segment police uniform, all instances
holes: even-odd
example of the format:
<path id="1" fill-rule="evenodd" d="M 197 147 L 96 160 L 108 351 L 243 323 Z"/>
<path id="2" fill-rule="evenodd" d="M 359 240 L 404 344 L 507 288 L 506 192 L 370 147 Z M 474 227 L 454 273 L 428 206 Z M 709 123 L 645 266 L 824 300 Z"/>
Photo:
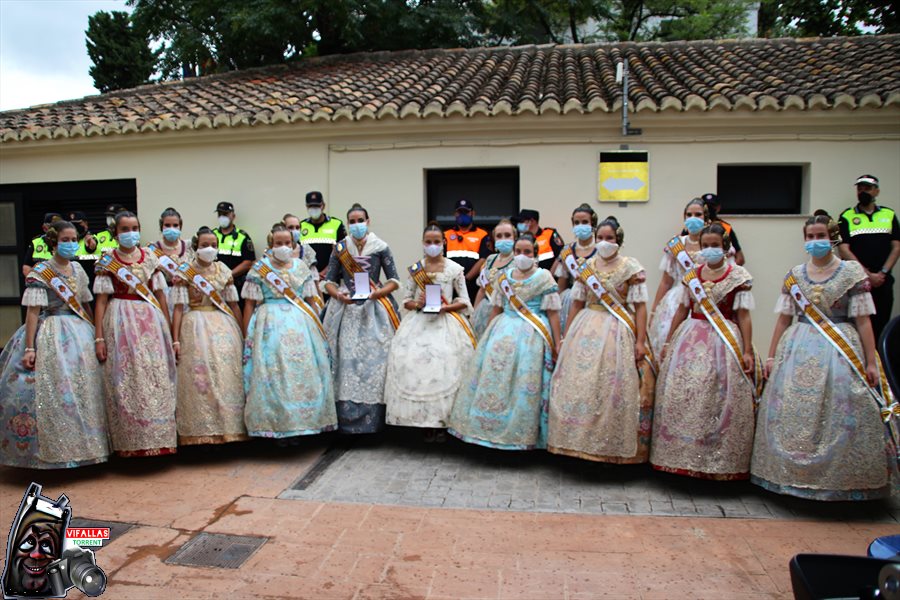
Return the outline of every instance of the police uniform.
<path id="1" fill-rule="evenodd" d="M 113 233 L 108 230 L 103 230 L 94 236 L 97 243 L 96 254 L 101 255 L 105 249 L 110 248 L 108 249 L 117 248 L 117 241 Z"/>
<path id="2" fill-rule="evenodd" d="M 556 230 L 552 228 L 541 228 L 535 237 L 538 245 L 537 259 L 539 268 L 550 269 L 564 246 L 564 243 Z"/>
<path id="3" fill-rule="evenodd" d="M 340 219 L 323 215 L 325 220 L 317 225 L 308 218 L 301 221 L 300 239 L 301 243 L 309 244 L 316 253 L 316 267 L 320 272 L 327 267 L 336 242 L 345 238 L 347 234 L 344 224 Z"/>
<path id="4" fill-rule="evenodd" d="M 42 235 L 32 239 L 26 251 L 25 264 L 32 267 L 38 263 L 52 258 L 53 255 L 49 245 L 46 240 L 46 236 Z"/>
<path id="5" fill-rule="evenodd" d="M 254 247 L 250 236 L 243 230 L 235 226 L 229 234 L 224 234 L 219 228 L 215 228 L 213 232 L 216 236 L 218 240 L 218 260 L 224 264 L 230 269 L 233 269 L 244 261 L 254 261 L 256 258 Z M 235 285 L 240 293 L 246 275 L 235 277 Z"/>
<path id="6" fill-rule="evenodd" d="M 900 226 L 894 210 L 875 204 L 873 213 L 869 215 L 857 205 L 849 208 L 840 215 L 839 222 L 841 241 L 849 245 L 850 249 L 862 265 L 871 273 L 881 272 L 885 273 L 885 281 L 880 287 L 870 289 L 877 313 L 871 317 L 876 344 L 880 334 L 890 319 L 893 302 L 893 290 L 894 278 L 890 272 L 882 270 L 892 250 L 892 241 L 900 241 Z"/>

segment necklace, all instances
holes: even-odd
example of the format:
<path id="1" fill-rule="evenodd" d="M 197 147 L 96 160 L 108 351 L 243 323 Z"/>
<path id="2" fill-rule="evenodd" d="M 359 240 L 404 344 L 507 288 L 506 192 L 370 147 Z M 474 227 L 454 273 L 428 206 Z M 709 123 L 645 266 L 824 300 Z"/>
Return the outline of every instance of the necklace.
<path id="1" fill-rule="evenodd" d="M 821 274 L 830 271 L 839 260 L 833 256 L 832 257 L 827 264 L 820 266 L 815 264 L 811 258 L 808 264 L 808 270 L 812 272 Z"/>
<path id="2" fill-rule="evenodd" d="M 717 276 L 723 273 L 727 269 L 728 265 L 728 261 L 723 261 L 722 265 L 714 268 L 709 265 L 708 264 L 704 265 L 705 276 L 708 276 L 713 279 L 717 278 Z"/>

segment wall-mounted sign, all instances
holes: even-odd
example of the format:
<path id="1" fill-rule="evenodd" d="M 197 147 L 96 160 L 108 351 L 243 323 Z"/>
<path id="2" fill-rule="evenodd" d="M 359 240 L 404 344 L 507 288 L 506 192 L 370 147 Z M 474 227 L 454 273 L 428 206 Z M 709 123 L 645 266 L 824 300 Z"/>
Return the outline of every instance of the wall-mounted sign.
<path id="1" fill-rule="evenodd" d="M 644 151 L 617 151 L 601 152 L 598 171 L 598 201 L 603 202 L 645 202 L 649 200 L 649 166 L 648 153 Z"/>

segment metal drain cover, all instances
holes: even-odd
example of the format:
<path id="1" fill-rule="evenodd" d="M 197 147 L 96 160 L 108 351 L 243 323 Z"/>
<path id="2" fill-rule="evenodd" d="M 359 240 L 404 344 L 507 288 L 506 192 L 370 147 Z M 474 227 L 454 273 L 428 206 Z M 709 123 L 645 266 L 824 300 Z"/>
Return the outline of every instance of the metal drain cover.
<path id="1" fill-rule="evenodd" d="M 89 549 L 96 551 L 101 549 L 132 528 L 135 525 L 128 523 L 114 522 L 110 522 L 78 518 L 71 518 L 69 525 L 70 528 L 109 528 L 109 539 L 103 541 L 103 546 L 91 547 Z"/>
<path id="2" fill-rule="evenodd" d="M 221 534 L 201 533 L 186 543 L 164 562 L 168 564 L 173 564 L 187 566 L 200 566 L 235 569 L 240 567 L 248 558 L 266 542 L 268 538 L 262 537 L 240 536 Z"/>

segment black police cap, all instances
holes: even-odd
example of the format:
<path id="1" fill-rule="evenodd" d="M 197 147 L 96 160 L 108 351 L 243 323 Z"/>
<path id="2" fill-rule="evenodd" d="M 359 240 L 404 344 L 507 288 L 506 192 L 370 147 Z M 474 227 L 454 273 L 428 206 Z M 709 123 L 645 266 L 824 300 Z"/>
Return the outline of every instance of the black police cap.
<path id="1" fill-rule="evenodd" d="M 531 219 L 538 221 L 540 220 L 540 215 L 538 211 L 529 209 L 522 209 L 518 214 L 518 215 L 512 219 L 516 223 Z"/>
<path id="2" fill-rule="evenodd" d="M 43 223 L 46 224 L 52 223 L 58 220 L 62 220 L 62 216 L 58 213 L 50 212 L 45 214 L 43 219 Z"/>
<path id="3" fill-rule="evenodd" d="M 474 211 L 474 205 L 469 200 L 465 199 L 461 199 L 456 202 L 455 206 L 455 210 L 461 210 L 459 209 L 465 210 Z"/>
<path id="4" fill-rule="evenodd" d="M 307 206 L 320 206 L 324 204 L 324 201 L 322 193 L 318 191 L 311 191 L 306 194 L 305 201 Z"/>
<path id="5" fill-rule="evenodd" d="M 218 202 L 215 212 L 222 213 L 228 213 L 234 211 L 234 207 L 232 203 L 226 201 Z"/>
<path id="6" fill-rule="evenodd" d="M 80 221 L 86 221 L 88 216 L 82 211 L 73 211 L 68 214 L 69 221 L 75 222 Z"/>

